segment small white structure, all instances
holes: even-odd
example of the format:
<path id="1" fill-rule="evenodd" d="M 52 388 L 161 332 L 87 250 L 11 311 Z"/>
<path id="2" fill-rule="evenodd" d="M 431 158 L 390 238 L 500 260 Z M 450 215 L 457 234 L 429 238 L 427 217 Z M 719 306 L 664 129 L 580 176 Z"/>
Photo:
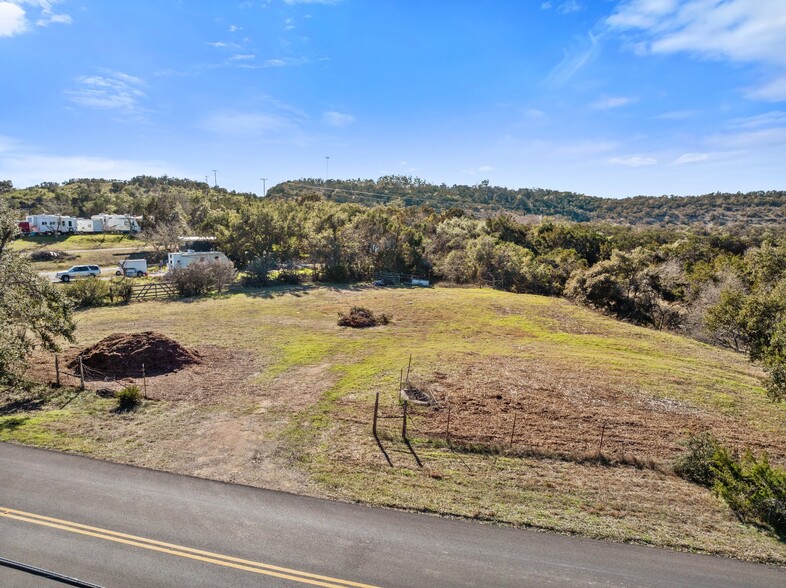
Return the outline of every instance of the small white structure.
<path id="1" fill-rule="evenodd" d="M 140 228 L 138 221 L 140 217 L 136 217 L 128 215 L 108 214 L 98 214 L 91 217 L 92 221 L 100 221 L 102 225 L 102 231 L 107 232 L 130 232 L 132 233 L 139 232 Z"/>
<path id="2" fill-rule="evenodd" d="M 217 261 L 229 261 L 224 253 L 218 251 L 198 252 L 190 250 L 185 252 L 168 253 L 167 270 L 171 271 L 176 268 L 183 268 L 195 263 L 205 263 Z"/>
<path id="3" fill-rule="evenodd" d="M 77 232 L 82 233 L 99 233 L 103 231 L 103 221 L 96 219 L 89 219 L 77 218 Z"/>
<path id="4" fill-rule="evenodd" d="M 77 218 L 69 216 L 40 214 L 27 216 L 25 221 L 30 224 L 30 234 L 44 234 L 75 233 L 77 230 Z"/>

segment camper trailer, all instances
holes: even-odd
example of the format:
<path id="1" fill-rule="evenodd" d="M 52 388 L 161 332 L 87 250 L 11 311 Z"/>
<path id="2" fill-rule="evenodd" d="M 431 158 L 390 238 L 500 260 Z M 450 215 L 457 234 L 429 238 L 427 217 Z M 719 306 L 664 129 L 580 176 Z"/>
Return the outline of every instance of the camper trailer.
<path id="1" fill-rule="evenodd" d="M 91 220 L 100 222 L 102 226 L 102 231 L 107 232 L 136 233 L 140 231 L 139 218 L 129 215 L 107 214 L 100 214 L 91 216 Z"/>
<path id="2" fill-rule="evenodd" d="M 25 220 L 29 224 L 30 234 L 54 234 L 75 233 L 77 230 L 77 221 L 76 217 L 57 215 L 51 215 L 41 214 L 27 216 Z"/>
<path id="3" fill-rule="evenodd" d="M 168 253 L 167 270 L 170 271 L 177 268 L 183 268 L 195 263 L 205 263 L 219 261 L 229 261 L 224 253 L 218 251 L 196 252 L 192 250 L 184 252 Z"/>
<path id="4" fill-rule="evenodd" d="M 91 218 L 89 219 L 77 218 L 77 233 L 99 233 L 103 231 L 103 222 L 100 220 Z"/>

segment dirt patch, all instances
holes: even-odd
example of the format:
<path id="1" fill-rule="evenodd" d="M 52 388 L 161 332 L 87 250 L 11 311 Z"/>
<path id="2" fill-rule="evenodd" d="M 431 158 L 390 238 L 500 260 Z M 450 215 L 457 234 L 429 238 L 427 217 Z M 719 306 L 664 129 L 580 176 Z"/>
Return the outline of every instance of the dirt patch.
<path id="1" fill-rule="evenodd" d="M 536 450 L 557 455 L 579 456 L 598 453 L 603 435 L 602 454 L 614 459 L 636 459 L 667 463 L 683 451 L 682 442 L 690 432 L 711 431 L 724 442 L 741 451 L 749 449 L 758 454 L 766 451 L 774 462 L 786 463 L 786 438 L 757 430 L 733 418 L 674 401 L 659 400 L 643 396 L 640 392 L 623 390 L 606 383 L 598 373 L 576 367 L 572 371 L 558 370 L 541 362 L 524 360 L 504 363 L 492 358 L 476 362 L 448 375 L 440 374 L 428 387 L 440 404 L 431 408 L 413 408 L 413 430 L 428 437 L 445 439 L 450 418 L 450 438 L 455 441 L 501 447 L 521 451 Z"/>
<path id="2" fill-rule="evenodd" d="M 200 363 L 192 363 L 177 371 L 155 376 L 143 377 L 116 377 L 100 376 L 88 369 L 86 375 L 86 388 L 97 393 L 108 394 L 131 384 L 139 385 L 149 398 L 154 400 L 189 401 L 202 405 L 220 403 L 239 396 L 261 396 L 261 391 L 253 382 L 253 377 L 260 372 L 263 366 L 252 352 L 225 348 L 209 345 L 201 345 L 191 351 L 200 358 Z M 55 381 L 54 357 L 47 353 L 35 353 L 31 360 L 27 376 L 41 383 L 51 383 Z M 61 381 L 64 385 L 79 386 L 79 378 L 74 370 L 65 368 L 77 359 L 80 349 L 72 348 L 60 355 Z"/>
<path id="3" fill-rule="evenodd" d="M 154 376 L 175 372 L 187 366 L 201 362 L 199 355 L 181 345 L 176 341 L 162 334 L 151 331 L 126 334 L 118 333 L 109 336 L 83 351 L 67 365 L 72 369 L 78 369 L 80 358 L 84 367 L 100 376 L 115 378 Z"/>
<path id="4" fill-rule="evenodd" d="M 349 313 L 339 313 L 338 326 L 357 328 L 367 328 L 382 325 L 386 325 L 390 322 L 390 318 L 384 314 L 375 315 L 372 311 L 363 307 L 355 306 L 351 308 Z"/>

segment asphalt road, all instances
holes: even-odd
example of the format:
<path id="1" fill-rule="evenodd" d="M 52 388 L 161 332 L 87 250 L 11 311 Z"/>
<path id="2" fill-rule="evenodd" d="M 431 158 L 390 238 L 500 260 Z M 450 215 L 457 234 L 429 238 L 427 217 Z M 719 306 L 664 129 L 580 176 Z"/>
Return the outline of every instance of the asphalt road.
<path id="1" fill-rule="evenodd" d="M 296 586 L 358 587 L 369 586 L 459 587 L 464 586 L 695 586 L 716 588 L 732 586 L 786 586 L 786 570 L 712 557 L 540 533 L 322 500 L 169 474 L 24 447 L 0 443 L 0 557 L 19 561 L 107 587 L 171 586 L 205 587 Z M 0 586 L 53 586 L 57 583 L 0 566 Z"/>

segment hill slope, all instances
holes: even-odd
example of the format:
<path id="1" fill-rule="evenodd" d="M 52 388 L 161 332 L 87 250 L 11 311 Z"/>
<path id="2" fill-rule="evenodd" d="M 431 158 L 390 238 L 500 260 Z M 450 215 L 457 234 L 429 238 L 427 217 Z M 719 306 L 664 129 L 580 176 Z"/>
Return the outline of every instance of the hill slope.
<path id="1" fill-rule="evenodd" d="M 573 221 L 603 221 L 619 224 L 644 225 L 696 225 L 723 226 L 733 224 L 760 225 L 782 225 L 786 204 L 786 191 L 749 192 L 745 194 L 716 193 L 699 196 L 641 196 L 619 199 L 594 197 L 576 193 L 536 188 L 512 189 L 489 185 L 486 181 L 474 186 L 456 185 L 437 185 L 406 176 L 386 176 L 376 180 L 318 180 L 310 179 L 281 183 L 267 193 L 272 198 L 293 198 L 315 193 L 339 202 L 355 202 L 371 205 L 398 200 L 407 205 L 425 205 L 438 209 L 453 207 L 465 208 L 485 217 L 504 211 L 525 215 L 551 216 Z"/>
<path id="2" fill-rule="evenodd" d="M 732 447 L 768 451 L 774 463 L 786 464 L 786 407 L 769 403 L 758 385 L 759 372 L 742 357 L 677 336 L 626 325 L 558 299 L 506 293 L 488 289 L 269 288 L 190 302 L 156 302 L 80 312 L 79 343 L 66 357 L 114 332 L 156 330 L 201 353 L 203 364 L 147 380 L 147 393 L 153 398 L 132 414 L 112 414 L 113 401 L 90 394 L 57 393 L 42 407 L 0 417 L 0 439 L 37 444 L 170 471 L 373 504 L 401 507 L 762 560 L 786 562 L 786 546 L 765 532 L 740 524 L 728 507 L 712 493 L 668 473 L 689 431 L 711 430 Z M 423 468 L 402 441 L 398 384 L 412 354 L 411 382 L 436 397 L 437 406 L 411 409 L 408 434 Z M 390 325 L 364 330 L 337 327 L 337 313 L 358 304 L 393 316 Z M 395 467 L 389 466 L 370 434 L 374 396 L 380 392 L 382 418 L 379 437 Z M 52 370 L 52 358 L 41 357 L 33 372 L 42 377 Z M 450 405 L 450 447 L 446 446 Z"/>

